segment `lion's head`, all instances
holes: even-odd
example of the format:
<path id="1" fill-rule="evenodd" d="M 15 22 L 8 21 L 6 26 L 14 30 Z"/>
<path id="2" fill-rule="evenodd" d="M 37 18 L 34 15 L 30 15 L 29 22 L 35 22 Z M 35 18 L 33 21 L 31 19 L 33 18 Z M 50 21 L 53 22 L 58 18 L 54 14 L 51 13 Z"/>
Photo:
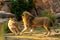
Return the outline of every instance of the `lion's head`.
<path id="1" fill-rule="evenodd" d="M 24 17 L 28 19 L 30 18 L 28 17 L 34 17 L 30 12 L 24 11 L 22 15 L 22 18 L 24 18 Z"/>
<path id="2" fill-rule="evenodd" d="M 24 11 L 22 15 L 22 19 L 23 19 L 27 20 L 33 17 L 34 17 L 30 12 Z"/>
<path id="3" fill-rule="evenodd" d="M 26 25 L 29 24 L 30 20 L 34 17 L 30 12 L 24 11 L 22 15 L 22 19 L 24 24 Z"/>

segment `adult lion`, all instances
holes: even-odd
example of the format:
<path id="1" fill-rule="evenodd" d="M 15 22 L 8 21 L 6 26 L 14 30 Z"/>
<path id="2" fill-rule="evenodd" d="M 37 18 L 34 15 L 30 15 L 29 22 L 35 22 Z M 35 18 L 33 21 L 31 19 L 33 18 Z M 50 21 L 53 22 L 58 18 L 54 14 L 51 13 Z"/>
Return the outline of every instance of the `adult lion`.
<path id="1" fill-rule="evenodd" d="M 10 17 L 8 23 L 8 27 L 13 34 L 18 35 L 20 31 L 21 31 L 23 26 L 12 17 Z"/>
<path id="2" fill-rule="evenodd" d="M 20 35 L 25 31 L 28 29 L 30 29 L 32 34 L 32 31 L 33 33 L 34 28 L 39 27 L 37 26 L 43 27 L 46 31 L 45 35 L 46 33 L 46 35 L 50 35 L 51 32 L 50 27 L 54 26 L 53 25 L 53 22 L 49 19 L 51 18 L 45 17 L 35 17 L 30 13 L 26 11 L 24 11 L 22 15 L 22 18 L 24 25 L 25 28 L 21 31 Z"/>

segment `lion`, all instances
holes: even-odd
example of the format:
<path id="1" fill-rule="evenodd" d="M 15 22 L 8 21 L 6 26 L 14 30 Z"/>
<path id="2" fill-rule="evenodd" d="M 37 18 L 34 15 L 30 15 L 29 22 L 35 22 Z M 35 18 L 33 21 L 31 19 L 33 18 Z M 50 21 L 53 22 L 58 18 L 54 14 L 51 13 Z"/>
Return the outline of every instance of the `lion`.
<path id="1" fill-rule="evenodd" d="M 21 24 L 17 22 L 14 18 L 10 17 L 8 23 L 8 27 L 13 34 L 18 35 L 19 35 L 19 33 L 22 29 L 21 30 L 22 25 L 19 25 Z"/>
<path id="2" fill-rule="evenodd" d="M 36 17 L 31 14 L 30 12 L 26 11 L 24 11 L 22 15 L 22 19 L 24 24 L 24 28 L 20 33 L 21 36 L 24 32 L 25 31 L 28 29 L 30 29 L 30 34 L 32 35 L 33 32 L 36 27 L 43 27 L 46 31 L 45 35 L 47 35 L 47 36 L 51 34 L 51 28 L 50 30 L 51 26 L 53 29 L 52 25 L 53 27 L 53 23 L 51 19 L 47 17 L 37 17 L 36 15 Z"/>

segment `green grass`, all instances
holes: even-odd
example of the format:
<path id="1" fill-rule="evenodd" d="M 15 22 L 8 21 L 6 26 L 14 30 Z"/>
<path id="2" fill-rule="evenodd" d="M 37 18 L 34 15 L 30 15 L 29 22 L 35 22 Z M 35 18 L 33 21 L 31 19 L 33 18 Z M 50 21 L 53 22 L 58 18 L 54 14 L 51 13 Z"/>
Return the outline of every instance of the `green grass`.
<path id="1" fill-rule="evenodd" d="M 4 33 L 3 24 L 0 23 L 0 40 L 4 40 L 4 35 L 3 37 Z"/>

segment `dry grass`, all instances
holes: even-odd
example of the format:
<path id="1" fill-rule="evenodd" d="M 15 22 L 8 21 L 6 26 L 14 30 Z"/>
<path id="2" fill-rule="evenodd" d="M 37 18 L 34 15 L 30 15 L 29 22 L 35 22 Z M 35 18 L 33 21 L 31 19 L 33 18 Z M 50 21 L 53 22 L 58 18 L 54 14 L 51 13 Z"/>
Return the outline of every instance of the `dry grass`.
<path id="1" fill-rule="evenodd" d="M 10 39 L 13 40 L 18 40 L 16 39 L 21 40 L 60 40 L 60 32 L 58 33 L 52 32 L 50 36 L 48 37 L 47 37 L 40 32 L 39 31 L 35 31 L 33 35 L 31 36 L 30 37 L 28 32 L 25 32 L 21 37 L 20 35 L 16 36 L 15 36 L 11 33 L 6 34 L 5 36 L 7 39 L 6 40 Z M 37 32 L 37 33 L 36 34 L 36 32 Z"/>

